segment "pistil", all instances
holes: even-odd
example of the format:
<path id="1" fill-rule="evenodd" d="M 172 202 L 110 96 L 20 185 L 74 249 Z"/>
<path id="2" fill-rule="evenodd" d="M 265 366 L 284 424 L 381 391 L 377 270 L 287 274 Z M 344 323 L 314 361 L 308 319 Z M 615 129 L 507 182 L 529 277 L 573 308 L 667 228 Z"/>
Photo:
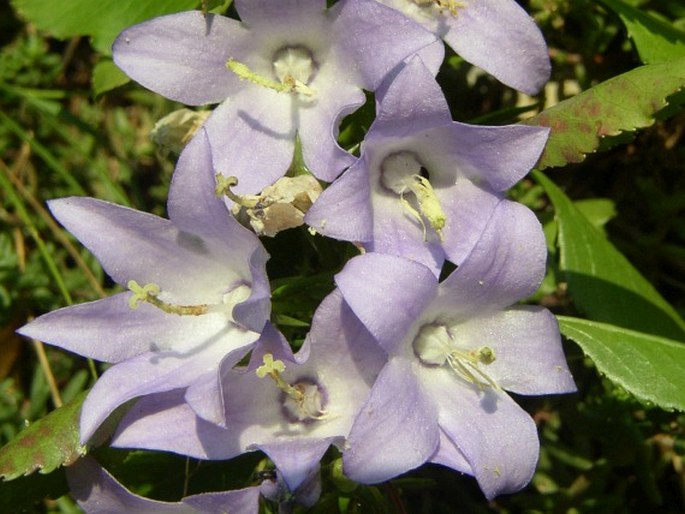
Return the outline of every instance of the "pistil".
<path id="1" fill-rule="evenodd" d="M 156 307 L 169 314 L 199 316 L 207 313 L 209 308 L 207 304 L 191 305 L 175 305 L 159 299 L 158 296 L 161 291 L 159 286 L 153 283 L 149 283 L 141 286 L 134 280 L 130 280 L 127 285 L 128 289 L 132 291 L 133 295 L 129 299 L 129 307 L 133 310 L 137 309 L 141 302 L 146 302 Z"/>
<path id="2" fill-rule="evenodd" d="M 401 204 L 407 212 L 421 224 L 424 240 L 426 240 L 426 226 L 424 218 L 435 231 L 441 241 L 443 240 L 442 230 L 446 223 L 447 217 L 433 188 L 428 178 L 424 176 L 426 169 L 413 152 L 403 151 L 386 156 L 381 165 L 381 182 L 384 187 L 399 195 Z M 405 194 L 413 194 L 418 204 L 418 210 L 405 198 Z"/>
<path id="3" fill-rule="evenodd" d="M 257 368 L 256 373 L 259 378 L 270 377 L 284 394 L 282 401 L 283 411 L 291 422 L 309 422 L 322 419 L 326 415 L 323 394 L 318 385 L 314 381 L 303 379 L 292 385 L 283 379 L 282 374 L 285 370 L 285 364 L 280 360 L 274 360 L 272 354 L 267 353 L 262 357 L 263 365 Z"/>

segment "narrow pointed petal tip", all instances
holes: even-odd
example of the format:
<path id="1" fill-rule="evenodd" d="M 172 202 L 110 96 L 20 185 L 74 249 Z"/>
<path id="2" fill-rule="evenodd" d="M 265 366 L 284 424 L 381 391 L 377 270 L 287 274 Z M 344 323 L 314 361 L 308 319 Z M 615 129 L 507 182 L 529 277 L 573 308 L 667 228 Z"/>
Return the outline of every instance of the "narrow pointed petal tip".
<path id="1" fill-rule="evenodd" d="M 227 512 L 234 514 L 258 514 L 260 487 L 251 487 L 238 490 L 206 493 L 185 497 L 179 502 L 165 502 L 149 499 L 129 491 L 91 457 L 87 457 L 66 468 L 67 480 L 71 493 L 86 514 L 116 514 L 120 513 L 153 514 L 186 514 L 190 512 L 197 514 L 223 514 Z"/>

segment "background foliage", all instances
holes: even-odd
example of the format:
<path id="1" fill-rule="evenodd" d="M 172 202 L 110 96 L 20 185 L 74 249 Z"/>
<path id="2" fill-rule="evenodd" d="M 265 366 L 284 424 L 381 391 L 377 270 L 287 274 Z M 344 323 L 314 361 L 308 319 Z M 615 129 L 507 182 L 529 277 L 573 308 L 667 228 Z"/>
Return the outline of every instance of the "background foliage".
<path id="1" fill-rule="evenodd" d="M 333 453 L 324 461 L 324 496 L 313 512 L 510 513 L 518 512 L 599 513 L 634 512 L 676 513 L 685 511 L 685 322 L 685 114 L 682 110 L 685 80 L 685 5 L 679 0 L 532 0 L 524 4 L 545 32 L 553 62 L 553 78 L 538 98 L 524 98 L 450 54 L 440 74 L 455 120 L 477 123 L 529 123 L 552 127 L 550 142 L 535 173 L 514 188 L 510 195 L 534 209 L 544 224 L 550 251 L 548 276 L 533 300 L 559 314 L 569 363 L 580 390 L 576 395 L 518 399 L 538 423 L 542 444 L 539 468 L 530 486 L 519 494 L 485 502 L 474 480 L 437 466 L 427 466 L 379 487 L 353 487 L 338 476 Z M 163 454 L 80 447 L 74 430 L 81 399 L 100 371 L 96 364 L 17 337 L 13 331 L 31 317 L 65 305 L 96 299 L 115 290 L 94 259 L 52 220 L 44 206 L 47 199 L 72 195 L 89 195 L 162 215 L 175 157 L 154 146 L 148 135 L 156 120 L 180 107 L 131 83 L 112 63 L 110 44 L 121 28 L 163 13 L 199 7 L 200 0 L 135 1 L 15 0 L 0 6 L 0 436 L 0 512 L 80 512 L 68 495 L 62 466 L 89 450 L 134 491 L 159 499 L 176 500 L 185 494 L 256 484 L 269 465 L 257 453 L 227 462 L 205 463 Z M 269 267 L 274 299 L 274 320 L 295 346 L 302 342 L 317 303 L 333 288 L 332 276 L 356 250 L 350 245 L 311 236 L 299 228 L 264 241 L 272 257 Z M 344 121 L 341 142 L 350 149 L 360 141 L 374 113 L 371 97 L 364 108 Z M 214 1 L 209 9 L 225 13 L 231 2 Z"/>

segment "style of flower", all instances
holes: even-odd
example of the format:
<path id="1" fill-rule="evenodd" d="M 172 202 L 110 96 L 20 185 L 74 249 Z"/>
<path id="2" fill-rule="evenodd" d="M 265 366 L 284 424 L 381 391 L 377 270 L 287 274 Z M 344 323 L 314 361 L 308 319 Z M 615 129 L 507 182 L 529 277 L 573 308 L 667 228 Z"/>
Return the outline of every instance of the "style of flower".
<path id="1" fill-rule="evenodd" d="M 177 502 L 163 502 L 143 497 L 129 491 L 93 459 L 88 457 L 78 461 L 66 469 L 67 480 L 72 494 L 85 514 L 121 514 L 125 513 L 148 514 L 222 514 L 229 512 L 233 514 L 258 514 L 260 487 L 256 486 L 233 491 L 206 493 L 188 496 Z"/>
<path id="2" fill-rule="evenodd" d="M 320 179 L 331 182 L 354 158 L 336 144 L 339 121 L 366 101 L 362 89 L 374 91 L 387 74 L 413 53 L 430 45 L 432 49 L 421 54 L 429 57 L 436 73 L 445 51 L 434 44 L 436 36 L 395 10 L 371 0 L 343 0 L 327 10 L 325 0 L 236 0 L 235 5 L 242 21 L 193 11 L 159 17 L 127 29 L 120 34 L 113 47 L 113 59 L 124 72 L 144 86 L 167 97 L 189 105 L 221 103 L 204 125 L 213 148 L 215 169 L 238 179 L 237 193 L 254 195 L 284 175 L 293 158 L 296 138 L 300 139 L 305 165 Z"/>
<path id="3" fill-rule="evenodd" d="M 296 491 L 318 468 L 320 459 L 331 444 L 342 447 L 356 414 L 363 403 L 378 372 L 385 363 L 385 356 L 373 338 L 346 305 L 338 291 L 334 291 L 324 300 L 315 313 L 311 330 L 303 347 L 294 356 L 287 343 L 275 330 L 266 328 L 245 369 L 236 368 L 224 375 L 223 383 L 226 427 L 219 427 L 197 417 L 176 392 L 144 397 L 125 415 L 112 439 L 112 445 L 116 447 L 158 449 L 205 459 L 227 459 L 247 451 L 260 450 L 267 454 L 281 474 L 290 491 Z"/>
<path id="4" fill-rule="evenodd" d="M 104 299 L 61 309 L 41 316 L 20 329 L 19 333 L 94 359 L 114 364 L 100 378 L 84 402 L 81 419 L 81 439 L 88 442 L 97 428 L 116 407 L 131 399 L 147 394 L 180 389 L 184 399 L 198 415 L 218 424 L 224 421 L 219 377 L 245 356 L 258 338 L 270 314 L 270 292 L 265 266 L 268 256 L 256 236 L 237 223 L 220 200 L 214 196 L 214 176 L 211 169 L 211 157 L 206 136 L 201 132 L 186 148 L 179 160 L 168 202 L 169 220 L 91 198 L 68 198 L 50 201 L 50 208 L 55 217 L 95 255 L 111 278 L 129 290 Z"/>
<path id="5" fill-rule="evenodd" d="M 388 364 L 382 369 L 365 404 L 350 431 L 347 450 L 343 455 L 344 473 L 352 479 L 364 483 L 382 482 L 428 462 L 439 463 L 475 476 L 487 499 L 523 488 L 533 476 L 540 448 L 534 421 L 504 391 L 530 395 L 572 392 L 576 390 L 562 351 L 559 331 L 554 315 L 541 307 L 514 304 L 534 292 L 544 275 L 546 250 L 541 228 L 533 213 L 519 204 L 503 201 L 496 209 L 481 239 L 463 263 L 440 284 L 430 270 L 416 262 L 391 255 L 367 254 L 353 258 L 335 278 L 345 300 L 388 354 Z"/>
<path id="6" fill-rule="evenodd" d="M 536 94 L 549 79 L 551 68 L 546 44 L 538 27 L 526 11 L 513 0 L 377 0 L 382 3 L 396 9 L 438 35 L 458 54 L 467 61 L 487 71 L 505 84 L 530 95 Z"/>
<path id="7" fill-rule="evenodd" d="M 441 89 L 419 57 L 413 57 L 389 86 L 379 104 L 377 118 L 371 126 L 362 145 L 360 159 L 322 193 L 305 216 L 305 222 L 322 235 L 360 243 L 368 251 L 402 256 L 421 262 L 438 275 L 445 258 L 459 265 L 477 241 L 493 211 L 505 196 L 504 192 L 528 172 L 540 156 L 548 135 L 548 129 L 518 125 L 490 127 L 469 125 L 452 121 L 449 109 Z"/>

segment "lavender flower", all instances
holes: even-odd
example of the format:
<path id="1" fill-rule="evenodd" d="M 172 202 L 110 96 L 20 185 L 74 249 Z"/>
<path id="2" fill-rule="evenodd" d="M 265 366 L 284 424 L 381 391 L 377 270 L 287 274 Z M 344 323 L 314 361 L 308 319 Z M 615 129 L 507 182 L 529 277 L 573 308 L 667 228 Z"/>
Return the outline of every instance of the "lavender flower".
<path id="1" fill-rule="evenodd" d="M 240 360 L 259 337 L 270 313 L 270 292 L 264 266 L 268 256 L 256 237 L 237 223 L 213 193 L 214 178 L 207 139 L 202 131 L 187 147 L 180 158 L 171 188 L 168 206 L 170 220 L 165 219 L 91 198 L 66 198 L 50 202 L 50 209 L 58 220 L 94 253 L 113 280 L 129 290 L 105 299 L 61 309 L 41 316 L 18 331 L 22 334 L 88 357 L 114 364 L 100 378 L 85 401 L 81 421 L 81 438 L 85 443 L 114 408 L 135 397 L 180 388 L 184 399 L 198 415 L 215 423 L 224 423 L 219 376 Z"/>
<path id="2" fill-rule="evenodd" d="M 384 481 L 427 462 L 436 462 L 475 476 L 487 499 L 521 489 L 530 481 L 536 465 L 539 447 L 535 423 L 504 391 L 527 395 L 570 392 L 576 390 L 562 351 L 558 327 L 552 314 L 541 307 L 513 304 L 534 292 L 544 274 L 546 249 L 541 229 L 533 213 L 517 203 L 505 201 L 498 206 L 477 245 L 456 271 L 439 285 L 430 270 L 413 261 L 389 255 L 367 254 L 353 258 L 335 279 L 345 299 L 387 353 L 389 358 L 349 434 L 347 451 L 343 455 L 345 474 L 357 482 L 372 483 Z"/>
<path id="3" fill-rule="evenodd" d="M 128 490 L 94 460 L 86 457 L 67 468 L 67 478 L 72 495 L 86 514 L 122 514 L 127 513 L 146 514 L 224 514 L 228 511 L 232 514 L 257 514 L 259 510 L 259 501 L 260 487 L 256 486 L 233 491 L 206 493 L 185 497 L 179 502 L 162 502 L 136 495 Z"/>
<path id="4" fill-rule="evenodd" d="M 548 129 L 520 125 L 489 127 L 468 125 L 452 121 L 443 93 L 430 72 L 418 57 L 413 57 L 389 86 L 378 107 L 378 114 L 364 141 L 360 159 L 319 197 L 305 217 L 305 222 L 322 234 L 340 239 L 359 242 L 369 251 L 399 255 L 421 262 L 438 274 L 445 258 L 459 264 L 476 242 L 495 208 L 504 197 L 504 191 L 525 175 L 539 158 L 547 138 Z"/>
<path id="5" fill-rule="evenodd" d="M 301 139 L 304 162 L 318 178 L 331 182 L 354 159 L 336 144 L 337 126 L 342 117 L 363 103 L 365 98 L 362 89 L 375 90 L 386 75 L 408 56 L 436 41 L 436 36 L 394 10 L 370 0 L 343 0 L 327 10 L 325 0 L 236 0 L 236 8 L 242 21 L 196 12 L 187 12 L 156 18 L 125 30 L 114 43 L 114 60 L 128 75 L 146 87 L 172 99 L 191 105 L 222 102 L 205 125 L 214 153 L 215 169 L 240 180 L 236 192 L 255 194 L 287 172 L 293 156 L 296 136 Z M 436 72 L 444 51 L 434 45 L 424 55 L 430 56 Z"/>
<path id="6" fill-rule="evenodd" d="M 546 44 L 540 31 L 533 20 L 514 0 L 377 0 L 404 13 L 441 37 L 453 50 L 467 61 L 480 67 L 493 75 L 505 84 L 531 95 L 537 93 L 550 77 L 550 64 Z"/>
<path id="7" fill-rule="evenodd" d="M 227 459 L 247 451 L 260 449 L 271 458 L 291 491 L 296 491 L 318 467 L 320 459 L 331 444 L 342 446 L 355 416 L 363 403 L 378 372 L 385 362 L 385 356 L 372 337 L 343 301 L 339 292 L 335 291 L 324 300 L 315 313 L 310 334 L 301 350 L 294 356 L 285 340 L 274 330 L 265 329 L 247 368 L 228 371 L 223 381 L 226 427 L 222 428 L 198 418 L 176 392 L 143 397 L 125 416 L 112 440 L 114 446 L 164 450 L 206 459 Z"/>

